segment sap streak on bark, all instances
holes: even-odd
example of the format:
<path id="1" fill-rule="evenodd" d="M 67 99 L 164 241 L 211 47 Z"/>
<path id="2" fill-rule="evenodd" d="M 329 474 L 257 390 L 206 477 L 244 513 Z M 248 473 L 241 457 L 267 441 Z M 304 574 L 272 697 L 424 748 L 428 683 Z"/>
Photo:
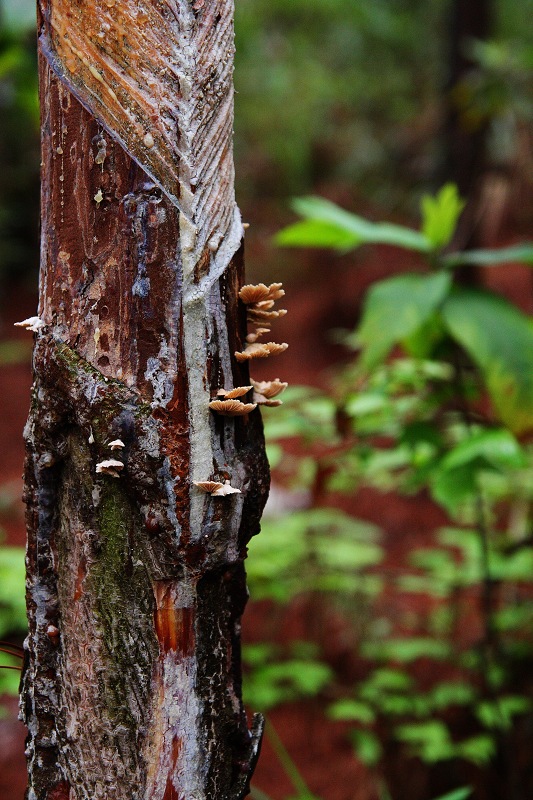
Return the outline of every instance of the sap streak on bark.
<path id="1" fill-rule="evenodd" d="M 219 387 L 249 384 L 248 368 L 232 358 L 246 340 L 246 314 L 237 296 L 243 282 L 242 229 L 233 191 L 232 130 L 232 2 L 211 0 L 198 9 L 184 0 L 41 0 L 39 23 L 43 164 L 40 316 L 45 324 L 36 337 L 33 404 L 27 427 L 26 489 L 28 532 L 29 665 L 24 678 L 23 714 L 28 726 L 29 800 L 236 800 L 245 796 L 261 738 L 258 724 L 249 732 L 240 694 L 240 619 L 246 599 L 243 562 L 248 539 L 257 532 L 269 484 L 259 412 L 232 421 L 210 415 L 208 403 Z M 243 494 L 217 500 L 198 492 L 193 480 L 230 480 Z M 96 473 L 96 465 L 110 456 L 109 443 L 118 438 L 125 443 L 119 477 Z M 60 629 L 59 639 L 46 636 L 49 624 Z"/>

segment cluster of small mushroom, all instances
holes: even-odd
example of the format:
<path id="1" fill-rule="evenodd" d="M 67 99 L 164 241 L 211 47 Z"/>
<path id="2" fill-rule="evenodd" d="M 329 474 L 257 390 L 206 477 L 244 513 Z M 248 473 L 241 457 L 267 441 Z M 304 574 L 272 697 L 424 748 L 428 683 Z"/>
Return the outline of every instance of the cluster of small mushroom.
<path id="1" fill-rule="evenodd" d="M 250 360 L 256 358 L 262 358 L 283 352 L 289 347 L 287 343 L 278 344 L 273 342 L 262 343 L 257 340 L 270 331 L 272 321 L 288 313 L 285 309 L 274 310 L 274 303 L 285 295 L 281 282 L 268 285 L 261 283 L 256 285 L 244 285 L 239 293 L 239 297 L 247 307 L 247 320 L 255 326 L 255 330 L 247 335 L 247 346 L 244 351 L 235 354 L 238 361 Z M 254 404 L 274 407 L 282 404 L 278 397 L 287 387 L 287 383 L 282 382 L 277 378 L 273 380 L 257 382 L 252 379 Z"/>
<path id="2" fill-rule="evenodd" d="M 115 478 L 120 478 L 120 473 L 124 468 L 124 463 L 115 458 L 110 458 L 99 462 L 96 466 L 96 474 L 106 474 Z M 120 451 L 126 446 L 119 438 L 109 443 L 108 447 L 112 452 Z"/>
<path id="3" fill-rule="evenodd" d="M 285 343 L 280 344 L 272 342 L 262 343 L 257 341 L 270 331 L 272 321 L 286 314 L 286 309 L 274 310 L 275 301 L 283 297 L 285 293 L 281 283 L 274 283 L 269 286 L 262 283 L 255 285 L 244 285 L 239 293 L 239 298 L 247 307 L 247 318 L 256 328 L 246 336 L 247 345 L 244 351 L 234 353 L 237 361 L 243 362 L 266 357 L 284 352 L 289 346 Z M 251 385 L 233 388 L 229 390 L 219 389 L 216 398 L 209 403 L 209 408 L 220 415 L 229 417 L 246 416 L 259 405 L 274 407 L 283 404 L 278 397 L 289 385 L 277 379 L 270 381 L 255 381 L 251 378 Z M 229 480 L 222 483 L 211 481 L 195 482 L 196 487 L 214 497 L 224 496 L 241 491 L 231 486 Z M 244 398 L 249 391 L 253 391 L 253 402 L 244 402 L 239 398 Z"/>
<path id="4" fill-rule="evenodd" d="M 219 389 L 217 393 L 217 399 L 209 403 L 209 408 L 215 412 L 224 416 L 233 417 L 246 415 L 256 408 L 257 403 L 245 403 L 238 399 L 251 391 L 253 387 L 249 386 L 237 387 L 231 390 Z"/>
<path id="5" fill-rule="evenodd" d="M 242 287 L 238 296 L 247 307 L 247 320 L 255 326 L 255 330 L 248 334 L 246 338 L 248 343 L 244 351 L 234 353 L 237 360 L 242 362 L 258 358 L 263 358 L 284 352 L 289 345 L 285 343 L 280 344 L 272 342 L 264 343 L 257 341 L 269 332 L 273 321 L 283 316 L 288 312 L 284 309 L 274 310 L 274 303 L 285 294 L 281 283 L 274 283 L 269 286 L 262 283 L 255 285 L 249 284 Z"/>
<path id="6" fill-rule="evenodd" d="M 289 345 L 285 343 L 280 344 L 272 342 L 262 343 L 256 341 L 269 332 L 272 321 L 286 314 L 286 309 L 273 310 L 274 303 L 285 294 L 281 283 L 274 283 L 269 286 L 262 283 L 255 285 L 249 284 L 242 287 L 239 293 L 239 298 L 247 307 L 247 319 L 255 326 L 255 330 L 247 335 L 247 345 L 244 351 L 236 352 L 235 355 L 238 361 L 242 362 L 277 354 L 285 351 Z M 209 406 L 211 410 L 224 416 L 233 417 L 246 415 L 255 409 L 257 405 L 278 406 L 283 402 L 276 397 L 288 386 L 277 378 L 272 381 L 256 382 L 252 380 L 252 385 L 239 387 L 230 390 L 220 389 L 217 393 L 217 399 L 210 402 Z M 240 398 L 244 396 L 253 389 L 253 402 L 243 402 Z"/>

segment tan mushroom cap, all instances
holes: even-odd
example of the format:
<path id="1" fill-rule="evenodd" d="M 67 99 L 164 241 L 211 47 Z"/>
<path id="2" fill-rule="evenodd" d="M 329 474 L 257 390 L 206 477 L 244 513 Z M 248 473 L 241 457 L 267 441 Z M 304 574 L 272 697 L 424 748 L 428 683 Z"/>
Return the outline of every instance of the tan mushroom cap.
<path id="1" fill-rule="evenodd" d="M 241 493 L 241 490 L 231 486 L 229 480 L 223 483 L 212 481 L 207 481 L 205 482 L 194 482 L 194 485 L 204 492 L 211 494 L 211 496 L 217 497 L 226 496 L 232 494 Z"/>
<path id="2" fill-rule="evenodd" d="M 250 284 L 243 286 L 239 292 L 239 296 L 242 301 L 243 302 L 248 305 L 270 300 L 274 301 L 283 297 L 285 293 L 282 288 L 282 283 L 274 283 L 267 286 L 262 283 L 256 285 Z"/>
<path id="3" fill-rule="evenodd" d="M 270 407 L 277 407 L 283 404 L 282 400 L 277 399 L 267 398 L 260 394 L 254 392 L 254 401 L 259 405 Z"/>
<path id="4" fill-rule="evenodd" d="M 270 311 L 260 309 L 253 306 L 249 308 L 247 317 L 249 322 L 261 324 L 275 320 L 286 315 L 288 310 L 282 309 Z"/>
<path id="5" fill-rule="evenodd" d="M 243 396 L 249 392 L 254 387 L 250 385 L 251 386 L 236 387 L 230 390 L 220 389 L 217 392 L 217 396 L 228 400 L 231 399 L 235 399 Z"/>
<path id="6" fill-rule="evenodd" d="M 222 488 L 224 484 L 219 482 L 211 481 L 206 481 L 204 482 L 194 482 L 194 485 L 199 488 L 203 492 L 211 494 L 217 490 Z"/>
<path id="7" fill-rule="evenodd" d="M 257 358 L 264 358 L 284 352 L 288 347 L 288 343 L 280 343 L 269 342 L 267 343 L 254 343 L 247 346 L 243 352 L 235 352 L 236 361 L 242 362 Z"/>
<path id="8" fill-rule="evenodd" d="M 212 496 L 218 497 L 221 496 L 228 496 L 226 495 L 241 493 L 241 490 L 237 488 L 231 486 L 229 481 L 226 481 L 223 486 L 212 493 Z"/>
<path id="9" fill-rule="evenodd" d="M 253 332 L 249 333 L 246 337 L 246 341 L 249 343 L 254 343 L 265 334 L 270 332 L 270 326 L 268 327 L 259 327 Z"/>
<path id="10" fill-rule="evenodd" d="M 257 404 L 253 403 L 244 404 L 238 400 L 232 399 L 227 400 L 215 400 L 209 403 L 209 408 L 213 411 L 221 415 L 230 417 L 243 416 L 248 414 L 255 409 Z"/>
<path id="11" fill-rule="evenodd" d="M 288 387 L 288 383 L 279 380 L 281 379 L 277 378 L 271 381 L 255 381 L 251 379 L 255 392 L 265 398 L 270 399 L 275 397 L 283 392 Z"/>

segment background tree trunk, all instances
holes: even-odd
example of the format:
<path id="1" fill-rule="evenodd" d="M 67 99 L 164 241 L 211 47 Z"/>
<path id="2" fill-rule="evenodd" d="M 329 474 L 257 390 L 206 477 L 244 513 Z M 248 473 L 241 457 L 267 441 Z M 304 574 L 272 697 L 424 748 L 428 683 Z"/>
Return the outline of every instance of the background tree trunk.
<path id="1" fill-rule="evenodd" d="M 469 48 L 473 40 L 486 40 L 491 35 L 493 16 L 493 0 L 453 0 L 450 10 L 448 66 L 448 78 L 445 90 L 445 117 L 443 129 L 444 156 L 439 183 L 452 182 L 458 186 L 459 192 L 467 201 L 467 206 L 461 217 L 454 242 L 457 249 L 469 249 L 482 246 L 483 182 L 488 167 L 487 156 L 487 137 L 490 125 L 487 118 L 473 122 L 472 99 L 469 94 L 468 82 L 469 76 L 478 66 L 469 54 Z"/>
<path id="2" fill-rule="evenodd" d="M 34 356 L 34 389 L 27 429 L 26 495 L 28 531 L 27 594 L 30 625 L 21 705 L 28 730 L 29 800 L 193 800 L 244 797 L 259 748 L 261 721 L 257 718 L 250 733 L 241 700 L 239 624 L 247 596 L 243 564 L 248 538 L 257 533 L 269 482 L 259 411 L 234 419 L 213 414 L 208 405 L 218 389 L 249 384 L 248 365 L 236 362 L 233 352 L 244 349 L 246 312 L 237 295 L 243 281 L 242 226 L 234 198 L 231 137 L 233 121 L 233 9 L 231 0 L 42 0 L 38 11 L 42 116 L 42 245 L 39 319 Z M 200 492 L 194 481 L 228 480 L 243 493 L 217 498 Z M 98 466 L 112 458 L 124 464 L 113 469 Z M 117 438 L 125 444 L 116 451 L 108 446 Z"/>

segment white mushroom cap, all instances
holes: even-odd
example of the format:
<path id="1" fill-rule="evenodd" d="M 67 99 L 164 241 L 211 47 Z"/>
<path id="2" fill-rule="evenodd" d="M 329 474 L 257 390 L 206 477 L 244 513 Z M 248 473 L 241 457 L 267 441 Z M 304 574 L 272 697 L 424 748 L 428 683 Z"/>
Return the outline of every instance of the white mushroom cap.
<path id="1" fill-rule="evenodd" d="M 229 481 L 225 481 L 225 484 L 213 481 L 206 481 L 204 482 L 194 482 L 194 485 L 202 491 L 208 493 L 212 496 L 217 497 L 225 496 L 230 494 L 241 493 L 241 490 L 238 489 L 231 486 Z"/>
<path id="2" fill-rule="evenodd" d="M 116 478 L 120 477 L 119 473 L 124 467 L 124 463 L 115 459 L 108 459 L 100 462 L 96 465 L 96 474 L 107 474 L 111 476 Z"/>
<path id="3" fill-rule="evenodd" d="M 241 493 L 241 490 L 231 486 L 229 481 L 225 481 L 224 485 L 220 488 L 216 489 L 212 494 L 212 496 L 224 496 L 237 493 Z"/>
<path id="4" fill-rule="evenodd" d="M 125 444 L 120 439 L 116 439 L 109 443 L 109 448 L 114 451 L 115 450 L 119 450 L 124 448 Z"/>
<path id="5" fill-rule="evenodd" d="M 47 324 L 37 316 L 32 316 L 20 322 L 15 322 L 13 326 L 26 328 L 28 330 L 36 333 Z"/>

